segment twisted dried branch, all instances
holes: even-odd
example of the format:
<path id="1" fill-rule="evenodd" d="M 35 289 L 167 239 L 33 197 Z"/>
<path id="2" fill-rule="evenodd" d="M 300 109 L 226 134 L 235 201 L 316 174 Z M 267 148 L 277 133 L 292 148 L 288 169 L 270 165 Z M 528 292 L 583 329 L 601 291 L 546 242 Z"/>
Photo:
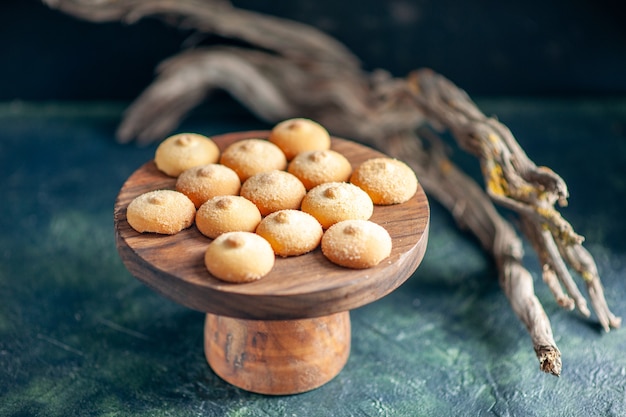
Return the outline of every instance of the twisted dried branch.
<path id="1" fill-rule="evenodd" d="M 420 138 L 428 143 L 427 152 L 416 137 L 398 136 L 390 138 L 386 151 L 408 162 L 416 172 L 422 184 L 428 192 L 451 212 L 459 225 L 472 231 L 487 251 L 493 255 L 499 272 L 499 282 L 514 312 L 528 331 L 542 371 L 558 376 L 561 372 L 561 354 L 554 340 L 549 320 L 541 304 L 535 295 L 532 276 L 522 263 L 523 254 L 522 243 L 510 224 L 502 218 L 485 193 L 471 178 L 457 168 L 447 157 L 441 140 L 431 132 L 422 128 L 420 132 Z"/>
<path id="2" fill-rule="evenodd" d="M 334 134 L 363 141 L 411 164 L 427 192 L 449 210 L 460 225 L 469 229 L 493 257 L 498 268 L 500 284 L 515 314 L 527 328 L 542 370 L 559 376 L 561 370 L 560 352 L 554 341 L 549 320 L 534 292 L 532 276 L 522 263 L 522 244 L 513 227 L 498 214 L 493 201 L 518 213 L 522 232 L 531 242 L 543 267 L 543 278 L 560 306 L 569 309 L 577 308 L 586 317 L 590 312 L 569 271 L 569 266 L 583 277 L 593 307 L 604 330 L 620 326 L 620 319 L 609 310 L 593 258 L 582 246 L 583 239 L 560 214 L 553 205 L 566 205 L 568 194 L 566 184 L 557 174 L 545 167 L 538 167 L 529 159 L 508 128 L 493 118 L 486 117 L 463 91 L 442 76 L 429 70 L 416 71 L 406 79 L 392 77 L 384 71 L 363 73 L 357 59 L 340 43 L 311 27 L 290 21 L 234 8 L 226 0 L 44 0 L 51 6 L 91 21 L 134 21 L 147 16 L 159 17 L 174 25 L 245 41 L 251 48 L 219 47 L 194 49 L 180 53 L 159 65 L 157 78 L 130 107 L 118 131 L 120 141 L 136 140 L 145 143 L 165 137 L 180 123 L 186 113 L 202 101 L 215 89 L 224 89 L 265 121 L 274 122 L 297 116 L 312 118 L 323 124 Z M 486 193 L 447 158 L 441 141 L 425 124 L 450 131 L 460 147 L 479 158 L 486 187 Z"/>
<path id="3" fill-rule="evenodd" d="M 420 108 L 429 118 L 449 129 L 455 137 L 460 146 L 476 156 L 480 161 L 489 196 L 495 201 L 517 212 L 523 224 L 523 230 L 533 244 L 543 266 L 544 279 L 561 305 L 567 308 L 574 306 L 585 316 L 590 316 L 586 301 L 578 289 L 568 269 L 568 264 L 582 276 L 587 286 L 591 301 L 600 323 L 606 331 L 620 326 L 620 319 L 612 314 L 603 295 L 602 287 L 593 258 L 582 245 L 583 239 L 553 206 L 558 202 L 562 206 L 566 205 L 568 194 L 565 182 L 555 173 L 547 167 L 538 167 L 529 159 L 508 128 L 493 118 L 486 117 L 462 90 L 455 87 L 449 80 L 428 70 L 414 72 L 409 80 Z M 570 297 L 565 296 L 555 281 L 555 276 Z"/>

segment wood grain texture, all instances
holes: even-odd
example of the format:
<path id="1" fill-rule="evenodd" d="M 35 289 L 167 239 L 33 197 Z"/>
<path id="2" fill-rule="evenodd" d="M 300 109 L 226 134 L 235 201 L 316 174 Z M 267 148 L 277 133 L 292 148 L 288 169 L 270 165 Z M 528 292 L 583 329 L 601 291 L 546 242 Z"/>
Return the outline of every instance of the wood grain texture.
<path id="1" fill-rule="evenodd" d="M 390 257 L 375 267 L 362 270 L 353 270 L 337 266 L 326 259 L 319 248 L 303 257 L 277 258 L 273 270 L 261 280 L 245 284 L 229 284 L 212 277 L 207 271 L 203 262 L 204 253 L 210 241 L 193 226 L 175 235 L 140 234 L 131 228 L 126 220 L 126 208 L 135 197 L 147 191 L 158 189 L 174 189 L 175 180 L 159 171 L 150 160 L 130 176 L 120 190 L 114 209 L 114 223 L 117 247 L 123 262 L 133 275 L 161 294 L 189 308 L 209 313 L 245 319 L 281 320 L 317 317 L 353 309 L 379 299 L 392 291 L 410 277 L 422 260 L 427 246 L 429 219 L 428 201 L 420 185 L 414 197 L 406 203 L 390 206 L 376 206 L 371 220 L 385 227 L 392 238 L 393 247 Z M 370 158 L 382 156 L 379 152 L 354 142 L 332 138 L 332 149 L 344 154 L 354 167 Z M 267 138 L 269 131 L 251 131 L 216 136 L 212 138 L 222 150 L 235 141 L 247 138 Z"/>
<path id="2" fill-rule="evenodd" d="M 343 368 L 349 357 L 351 341 L 350 320 L 348 311 L 317 318 L 294 320 L 246 320 L 207 314 L 205 324 L 205 336 L 204 343 L 206 359 L 214 372 L 227 382 L 245 390 L 262 394 L 279 395 L 288 395 L 310 391 L 332 380 Z"/>

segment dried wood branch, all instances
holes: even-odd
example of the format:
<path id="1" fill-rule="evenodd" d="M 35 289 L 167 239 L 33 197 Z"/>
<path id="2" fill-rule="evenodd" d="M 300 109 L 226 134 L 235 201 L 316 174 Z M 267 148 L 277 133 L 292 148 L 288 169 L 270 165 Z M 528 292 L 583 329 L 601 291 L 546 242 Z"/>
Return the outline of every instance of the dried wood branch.
<path id="1" fill-rule="evenodd" d="M 472 231 L 487 251 L 493 255 L 499 271 L 499 282 L 514 312 L 528 330 L 542 371 L 558 376 L 561 372 L 561 354 L 554 340 L 549 320 L 541 304 L 535 295 L 532 276 L 522 263 L 523 254 L 522 243 L 511 225 L 501 217 L 486 194 L 471 178 L 461 171 L 447 158 L 442 141 L 429 130 L 423 128 L 419 130 L 421 142 L 417 137 L 397 136 L 390 138 L 386 149 L 391 155 L 401 158 L 410 164 L 428 193 L 450 211 L 459 225 Z M 425 140 L 429 144 L 426 151 L 422 145 Z"/>
<path id="2" fill-rule="evenodd" d="M 568 194 L 565 182 L 555 173 L 547 167 L 538 167 L 529 159 L 508 128 L 493 118 L 485 117 L 465 93 L 443 77 L 428 70 L 414 72 L 410 80 L 419 107 L 430 119 L 450 130 L 461 147 L 479 158 L 486 184 L 487 191 L 493 200 L 517 212 L 522 220 L 527 237 L 533 244 L 543 266 L 544 274 L 561 305 L 569 308 L 572 303 L 585 316 L 591 315 L 585 299 L 581 294 L 568 270 L 567 262 L 582 276 L 587 286 L 591 300 L 599 320 L 606 332 L 612 327 L 619 327 L 621 320 L 612 314 L 603 295 L 602 287 L 593 258 L 582 246 L 583 237 L 578 235 L 554 207 L 557 202 L 562 206 L 566 205 Z M 556 285 L 553 276 L 557 278 L 571 298 L 564 297 Z"/>
<path id="3" fill-rule="evenodd" d="M 161 18 L 173 25 L 183 28 L 191 28 L 204 33 L 212 33 L 228 38 L 245 41 L 258 48 L 277 51 L 282 55 L 295 61 L 324 63 L 329 62 L 336 69 L 350 71 L 359 67 L 359 61 L 343 44 L 307 25 L 297 22 L 233 7 L 227 0 L 81 0 L 42 0 L 49 6 L 89 21 L 98 22 L 118 21 L 133 23 L 147 16 Z"/>
<path id="4" fill-rule="evenodd" d="M 577 308 L 586 317 L 590 312 L 569 271 L 569 266 L 583 277 L 593 307 L 604 330 L 620 326 L 620 319 L 609 310 L 593 257 L 582 246 L 583 240 L 555 208 L 555 204 L 566 205 L 568 194 L 565 182 L 549 168 L 536 166 L 527 156 L 508 128 L 493 118 L 486 117 L 464 92 L 444 77 L 429 70 L 416 71 L 407 78 L 394 78 L 384 71 L 363 73 L 356 58 L 340 43 L 309 26 L 235 8 L 225 0 L 44 0 L 51 6 L 88 20 L 133 22 L 147 16 L 159 17 L 176 26 L 245 41 L 251 48 L 220 47 L 200 48 L 182 52 L 159 65 L 157 78 L 130 107 L 118 131 L 120 141 L 136 140 L 143 143 L 164 138 L 180 123 L 186 113 L 206 98 L 215 89 L 226 90 L 263 120 L 274 122 L 297 116 L 312 118 L 323 124 L 334 134 L 363 141 L 411 164 L 428 194 L 442 203 L 452 214 L 460 226 L 468 228 L 493 257 L 499 272 L 499 282 L 515 314 L 527 328 L 542 370 L 559 376 L 561 370 L 561 356 L 553 337 L 549 320 L 534 292 L 532 276 L 522 263 L 522 243 L 511 224 L 500 216 L 493 201 L 518 213 L 523 233 L 533 245 L 543 267 L 543 278 L 560 306 L 569 309 Z M 477 157 L 482 168 L 486 192 L 448 159 L 438 136 L 424 125 L 450 131 L 460 147 Z"/>

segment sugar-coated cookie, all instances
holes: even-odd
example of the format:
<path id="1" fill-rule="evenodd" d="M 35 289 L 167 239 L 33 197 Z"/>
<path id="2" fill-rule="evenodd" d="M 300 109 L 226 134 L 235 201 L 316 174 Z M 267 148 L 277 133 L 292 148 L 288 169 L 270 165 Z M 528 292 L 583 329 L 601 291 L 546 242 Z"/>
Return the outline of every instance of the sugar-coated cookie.
<path id="1" fill-rule="evenodd" d="M 262 218 L 258 209 L 255 204 L 243 197 L 239 196 L 218 196 L 210 199 L 200 206 L 196 215 L 196 226 L 201 233 L 206 236 L 213 239 L 224 233 L 234 231 L 241 231 L 254 232 Z"/>
<path id="2" fill-rule="evenodd" d="M 192 201 L 182 193 L 171 190 L 155 190 L 139 195 L 128 205 L 126 214 L 128 223 L 132 228 L 141 233 L 148 232 L 171 235 L 189 227 L 193 224 L 196 211 L 195 207 Z"/>
<path id="3" fill-rule="evenodd" d="M 177 177 L 185 170 L 195 166 L 208 164 L 218 162 L 220 153 L 218 147 L 209 137 L 194 133 L 181 133 L 166 138 L 156 149 L 154 160 L 158 169 L 168 175 L 173 177 Z"/>
<path id="4" fill-rule="evenodd" d="M 331 144 L 329 133 L 323 126 L 316 122 L 309 119 L 301 118 L 293 118 L 281 122 L 274 126 L 269 135 L 269 141 L 277 145 L 284 153 L 289 161 L 301 152 L 315 150 L 322 150 L 329 149 Z"/>
<path id="5" fill-rule="evenodd" d="M 242 183 L 254 174 L 275 170 L 284 170 L 287 166 L 287 160 L 284 153 L 278 146 L 266 140 L 260 139 L 245 139 L 233 143 L 226 148 L 222 153 L 220 159 L 220 163 L 234 170 L 238 175 Z"/>
<path id="6" fill-rule="evenodd" d="M 275 260 L 274 252 L 270 244 L 263 238 L 256 234 L 248 232 L 229 232 L 221 235 L 212 241 L 207 247 L 204 259 L 207 270 L 215 277 L 221 280 L 233 283 L 244 283 L 258 280 L 269 273 L 273 267 Z"/>
<path id="7" fill-rule="evenodd" d="M 418 180 L 413 170 L 406 164 L 399 160 L 387 157 L 380 157 L 367 160 L 357 167 L 352 174 L 350 178 L 350 182 L 362 188 L 370 197 L 375 204 L 380 205 L 387 205 L 403 203 L 407 201 L 416 193 L 418 185 Z"/>
<path id="8" fill-rule="evenodd" d="M 225 195 L 238 195 L 241 187 L 241 183 L 239 177 L 232 169 L 220 164 L 209 164 L 195 167 L 183 171 L 178 177 L 176 183 L 176 190 L 188 196 L 194 203 L 197 209 L 209 199 L 216 196 Z"/>
<path id="9" fill-rule="evenodd" d="M 253 175 L 244 182 L 240 191 L 240 195 L 253 202 L 264 216 L 276 211 L 286 209 L 299 209 L 302 200 L 306 193 L 306 189 L 299 179 L 293 175 L 285 171 L 274 170 Z"/>
<path id="10" fill-rule="evenodd" d="M 269 215 L 260 222 L 256 230 L 256 233 L 266 239 L 270 244 L 277 255 L 284 257 L 301 255 L 309 252 L 315 249 L 319 244 L 323 233 L 323 229 L 317 220 L 312 216 L 307 213 L 297 210 L 280 210 Z"/>
<path id="11" fill-rule="evenodd" d="M 375 266 L 390 255 L 392 247 L 392 241 L 387 231 L 381 226 L 373 222 L 364 220 L 345 220 L 337 223 L 330 227 L 324 234 L 321 241 L 321 248 L 324 255 L 332 262 L 341 266 L 356 269 L 362 269 Z"/>
<path id="12" fill-rule="evenodd" d="M 318 220 L 325 230 L 339 221 L 353 219 L 369 220 L 373 213 L 373 203 L 367 193 L 355 185 L 343 182 L 332 182 L 319 185 L 308 191 L 302 201 L 301 210 L 310 214 Z"/>
<path id="13" fill-rule="evenodd" d="M 333 150 L 327 149 L 325 150 L 306 151 L 300 153 L 293 158 L 288 166 L 288 171 L 299 178 L 308 191 L 318 185 L 329 182 L 344 182 L 348 181 L 352 172 L 352 166 L 345 156 Z"/>

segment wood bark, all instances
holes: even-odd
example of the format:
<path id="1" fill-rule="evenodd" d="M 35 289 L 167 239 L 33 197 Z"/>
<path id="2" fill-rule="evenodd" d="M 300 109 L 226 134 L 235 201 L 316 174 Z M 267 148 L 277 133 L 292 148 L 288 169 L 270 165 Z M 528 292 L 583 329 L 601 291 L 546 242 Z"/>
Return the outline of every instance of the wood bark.
<path id="1" fill-rule="evenodd" d="M 362 70 L 358 60 L 345 46 L 314 28 L 295 22 L 236 8 L 224 0 L 44 0 L 52 7 L 93 22 L 116 21 L 131 23 L 148 16 L 162 18 L 172 25 L 243 41 L 251 47 L 215 46 L 185 50 L 162 63 L 157 69 L 157 78 L 130 107 L 118 130 L 119 141 L 146 143 L 165 138 L 187 114 L 217 88 L 227 91 L 260 118 L 271 123 L 297 116 L 317 120 L 334 134 L 367 143 L 410 164 L 428 193 L 450 211 L 460 226 L 469 229 L 492 256 L 498 269 L 500 284 L 515 314 L 527 328 L 542 370 L 555 375 L 561 373 L 561 354 L 554 340 L 549 319 L 535 294 L 531 274 L 523 265 L 522 241 L 514 227 L 499 214 L 493 202 L 517 213 L 521 231 L 532 244 L 543 268 L 543 278 L 561 307 L 577 310 L 586 317 L 591 313 L 569 270 L 581 275 L 597 318 L 605 331 L 620 326 L 620 319 L 609 310 L 593 257 L 582 245 L 583 239 L 561 215 L 555 205 L 565 206 L 568 193 L 565 182 L 549 168 L 536 166 L 527 156 L 509 129 L 495 118 L 485 116 L 463 90 L 441 75 L 427 69 L 417 70 L 405 78 L 395 78 L 382 69 L 368 73 Z M 480 163 L 485 184 L 484 190 L 452 163 L 437 132 L 448 131 L 460 147 L 475 156 Z"/>

